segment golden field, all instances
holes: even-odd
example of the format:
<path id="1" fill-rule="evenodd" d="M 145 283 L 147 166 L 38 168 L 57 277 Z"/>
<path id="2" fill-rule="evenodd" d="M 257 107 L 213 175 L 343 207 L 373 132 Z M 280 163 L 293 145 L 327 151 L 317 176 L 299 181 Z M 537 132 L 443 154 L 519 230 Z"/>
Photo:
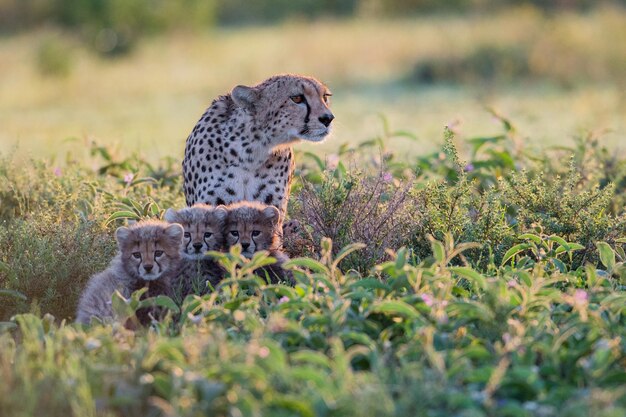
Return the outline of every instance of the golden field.
<path id="1" fill-rule="evenodd" d="M 416 140 L 399 139 L 389 146 L 415 154 L 424 152 L 440 142 L 443 126 L 454 122 L 463 136 L 494 133 L 500 129 L 484 107 L 491 107 L 517 124 L 521 137 L 543 145 L 567 143 L 574 136 L 589 131 L 607 131 L 603 138 L 610 144 L 620 144 L 626 130 L 626 13 L 616 9 L 601 10 L 585 15 L 567 14 L 545 17 L 531 9 L 519 9 L 496 15 L 465 17 L 443 17 L 394 20 L 353 19 L 312 22 L 294 21 L 271 27 L 216 28 L 202 33 L 181 32 L 149 38 L 128 56 L 105 59 L 94 54 L 70 36 L 50 29 L 0 39 L 0 152 L 62 157 L 69 150 L 83 149 L 83 142 L 115 143 L 149 158 L 181 156 L 186 136 L 213 98 L 230 90 L 235 84 L 253 84 L 275 73 L 293 72 L 312 75 L 326 82 L 334 92 L 332 107 L 337 117 L 333 137 L 317 147 L 301 145 L 299 149 L 313 149 L 322 154 L 333 152 L 340 144 L 360 142 L 382 134 L 381 115 L 388 119 L 391 129 L 414 133 Z M 444 62 L 465 56 L 484 44 L 507 49 L 521 47 L 528 53 L 529 78 L 491 82 L 467 80 L 426 84 L 411 81 L 411 75 L 419 62 Z M 58 76 L 42 74 L 38 61 L 43 46 L 52 43 L 63 52 L 69 73 Z"/>

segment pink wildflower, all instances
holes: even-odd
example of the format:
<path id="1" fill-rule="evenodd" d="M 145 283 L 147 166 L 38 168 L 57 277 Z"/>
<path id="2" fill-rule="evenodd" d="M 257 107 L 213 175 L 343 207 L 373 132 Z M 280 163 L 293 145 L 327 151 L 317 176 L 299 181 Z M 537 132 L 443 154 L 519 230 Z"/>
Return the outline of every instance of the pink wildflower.
<path id="1" fill-rule="evenodd" d="M 269 356 L 270 352 L 269 348 L 265 346 L 264 346 L 260 348 L 258 352 L 259 357 L 263 358 L 267 358 Z"/>
<path id="2" fill-rule="evenodd" d="M 281 297 L 278 301 L 278 304 L 282 304 L 289 301 L 290 299 L 286 296 Z"/>
<path id="3" fill-rule="evenodd" d="M 382 178 L 383 182 L 388 183 L 392 181 L 393 179 L 393 175 L 389 172 L 385 172 L 382 176 Z"/>
<path id="4" fill-rule="evenodd" d="M 573 299 L 574 297 L 574 302 L 578 304 L 583 304 L 587 302 L 588 300 L 588 294 L 585 290 L 579 289 L 577 289 L 574 294 Z"/>
<path id="5" fill-rule="evenodd" d="M 132 173 L 127 173 L 124 177 L 124 181 L 128 186 L 132 182 L 134 178 L 134 174 Z"/>
<path id="6" fill-rule="evenodd" d="M 426 305 L 430 307 L 431 306 L 434 304 L 434 300 L 432 296 L 428 294 L 422 294 L 421 297 L 423 301 Z"/>
<path id="7" fill-rule="evenodd" d="M 55 169 L 54 167 L 53 174 L 57 177 L 61 177 L 62 175 L 62 171 L 60 167 L 56 167 Z"/>

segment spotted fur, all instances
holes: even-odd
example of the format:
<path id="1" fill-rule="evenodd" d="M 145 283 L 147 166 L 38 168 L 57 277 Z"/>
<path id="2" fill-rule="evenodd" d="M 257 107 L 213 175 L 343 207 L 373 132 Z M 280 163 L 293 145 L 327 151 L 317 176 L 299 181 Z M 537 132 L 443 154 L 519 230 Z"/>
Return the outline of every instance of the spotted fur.
<path id="1" fill-rule="evenodd" d="M 224 228 L 228 210 L 223 206 L 215 207 L 199 203 L 192 206 L 178 210 L 168 209 L 164 216 L 167 221 L 180 224 L 184 229 L 184 236 L 181 248 L 181 254 L 183 258 L 181 268 L 178 274 L 172 281 L 172 289 L 175 300 L 180 304 L 188 294 L 204 295 L 208 290 L 210 285 L 214 287 L 224 276 L 224 270 L 212 259 L 206 256 L 206 251 L 223 251 L 225 244 Z"/>
<path id="2" fill-rule="evenodd" d="M 283 269 L 282 264 L 290 259 L 280 249 L 282 245 L 281 238 L 281 232 L 280 213 L 276 207 L 256 202 L 240 202 L 228 206 L 228 215 L 225 227 L 227 246 L 230 247 L 237 244 L 241 245 L 243 255 L 250 258 L 258 251 L 268 251 L 269 255 L 277 259 L 277 263 L 256 270 L 255 274 L 263 278 L 267 278 L 271 283 L 282 282 L 292 283 L 293 279 L 290 272 Z"/>
<path id="3" fill-rule="evenodd" d="M 148 220 L 137 223 L 129 227 L 121 227 L 115 232 L 118 246 L 118 253 L 106 270 L 95 275 L 91 278 L 81 296 L 78 307 L 76 322 L 87 324 L 94 318 L 104 320 L 114 318 L 111 304 L 112 294 L 118 289 L 124 297 L 129 297 L 135 291 L 141 288 L 148 287 L 144 297 L 153 297 L 161 294 L 170 295 L 170 281 L 178 272 L 180 265 L 180 247 L 184 229 L 179 224 L 169 224 L 165 222 Z M 147 309 L 137 312 L 139 320 L 143 325 L 149 323 L 153 311 Z"/>
<path id="4" fill-rule="evenodd" d="M 253 87 L 236 86 L 230 94 L 217 98 L 202 116 L 187 139 L 183 164 L 184 188 L 187 205 L 206 203 L 214 205 L 229 204 L 241 201 L 256 201 L 278 207 L 282 221 L 286 211 L 294 167 L 292 144 L 300 140 L 316 142 L 322 141 L 330 132 L 330 125 L 334 117 L 328 106 L 330 92 L 326 86 L 314 78 L 295 75 L 277 75 Z"/>
<path id="5" fill-rule="evenodd" d="M 183 241 L 181 247 L 181 254 L 184 258 L 193 260 L 205 257 L 206 251 L 219 251 L 223 250 L 225 245 L 223 229 L 227 214 L 226 208 L 222 206 L 215 207 L 205 204 L 198 203 L 190 207 L 183 208 L 179 210 L 175 210 L 171 208 L 166 211 L 164 218 L 167 222 L 180 224 L 184 229 Z"/>

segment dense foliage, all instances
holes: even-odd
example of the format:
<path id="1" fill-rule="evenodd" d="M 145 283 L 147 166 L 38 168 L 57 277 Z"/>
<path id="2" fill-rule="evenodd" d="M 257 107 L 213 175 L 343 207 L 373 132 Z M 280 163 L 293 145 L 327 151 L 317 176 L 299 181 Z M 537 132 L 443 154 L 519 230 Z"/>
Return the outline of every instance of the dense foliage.
<path id="1" fill-rule="evenodd" d="M 572 148 L 538 151 L 524 147 L 510 121 L 501 118 L 503 134 L 460 141 L 446 128 L 441 150 L 413 161 L 399 158 L 386 144 L 402 132 L 386 131 L 385 136 L 353 148 L 346 146 L 325 162 L 311 154 L 301 154 L 289 213 L 305 225 L 302 235 L 286 245 L 302 257 L 292 260 L 297 286 L 267 285 L 249 272 L 266 261 L 262 253 L 249 263 L 235 250 L 219 256 L 230 277 L 205 298 L 189 297 L 180 309 L 162 298 L 160 304 L 172 310 L 169 319 L 137 332 L 126 330 L 119 322 L 85 328 L 70 324 L 79 292 L 90 275 L 106 266 L 115 249 L 112 230 L 129 218 L 160 217 L 166 207 L 183 205 L 178 162 L 168 159 L 153 166 L 138 156 L 116 155 L 107 148 L 93 144 L 90 161 L 71 162 L 57 168 L 47 161 L 24 164 L 6 156 L 0 165 L 0 357 L 0 415 L 151 416 L 449 416 L 622 416 L 626 411 L 623 385 L 626 378 L 624 263 L 626 162 L 603 148 L 596 136 L 583 137 Z M 114 306 L 121 318 L 130 317 L 141 304 L 138 293 L 130 301 L 114 297 Z"/>

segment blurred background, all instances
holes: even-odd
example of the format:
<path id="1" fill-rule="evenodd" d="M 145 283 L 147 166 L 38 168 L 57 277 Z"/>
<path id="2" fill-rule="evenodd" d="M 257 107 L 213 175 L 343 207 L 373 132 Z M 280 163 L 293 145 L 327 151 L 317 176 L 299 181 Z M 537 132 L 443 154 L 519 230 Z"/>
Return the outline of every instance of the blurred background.
<path id="1" fill-rule="evenodd" d="M 316 76 L 333 89 L 332 107 L 336 117 L 334 135 L 322 145 L 301 145 L 322 155 L 331 153 L 344 143 L 354 144 L 380 136 L 392 142 L 387 145 L 411 155 L 426 153 L 441 143 L 443 127 L 450 124 L 461 136 L 490 134 L 500 128 L 488 108 L 512 120 L 525 140 L 545 146 L 566 144 L 576 136 L 599 131 L 608 143 L 619 146 L 626 138 L 626 0 L 179 0 L 0 0 L 0 152 L 69 158 L 92 142 L 113 144 L 155 159 L 167 156 L 182 158 L 185 139 L 211 100 L 238 84 L 254 84 L 276 73 L 291 72 Z"/>

